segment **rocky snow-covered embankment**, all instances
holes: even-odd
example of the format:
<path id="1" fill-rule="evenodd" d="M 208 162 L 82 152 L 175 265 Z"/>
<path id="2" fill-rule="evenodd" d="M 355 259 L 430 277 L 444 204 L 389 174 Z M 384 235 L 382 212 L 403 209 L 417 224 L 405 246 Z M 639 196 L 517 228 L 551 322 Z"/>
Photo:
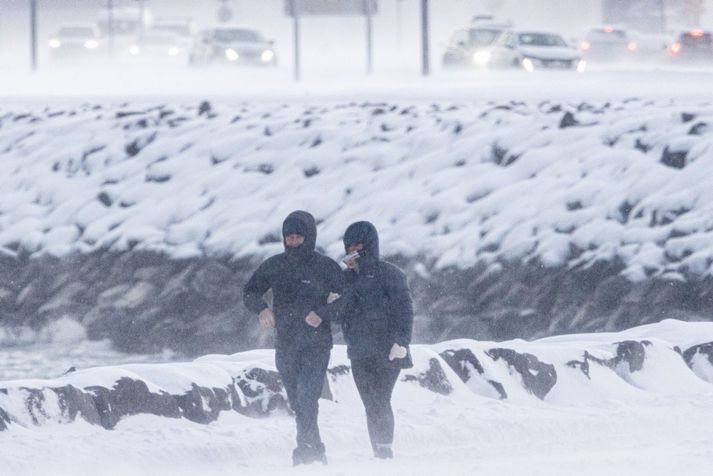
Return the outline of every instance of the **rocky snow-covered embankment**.
<path id="1" fill-rule="evenodd" d="M 462 399 L 487 398 L 526 403 L 538 399 L 557 405 L 585 405 L 606 400 L 627 400 L 643 392 L 674 394 L 710 393 L 713 388 L 713 323 L 688 323 L 668 319 L 660 323 L 631 329 L 617 334 L 596 334 L 563 336 L 536 341 L 484 342 L 463 339 L 426 346 L 413 346 L 414 368 L 402 372 L 399 385 L 412 385 L 408 398 L 418 400 L 436 394 L 456 404 Z M 53 380 L 22 380 L 0 383 L 0 431 L 16 425 L 27 426 L 71 422 L 79 418 L 111 430 L 125 416 L 148 414 L 171 418 L 185 418 L 196 423 L 211 423 L 224 411 L 235 411 L 249 416 L 260 417 L 287 410 L 286 395 L 274 366 L 274 355 L 272 350 L 255 350 L 231 355 L 209 355 L 187 363 L 137 364 L 85 369 L 72 372 Z M 343 345 L 334 349 L 321 397 L 339 403 L 356 403 L 359 397 L 350 374 L 350 364 Z"/>
<path id="2" fill-rule="evenodd" d="M 232 351 L 270 343 L 257 338 L 254 319 L 241 306 L 240 286 L 259 260 L 280 250 L 280 223 L 286 214 L 297 207 L 311 211 L 319 221 L 319 244 L 333 258 L 342 255 L 341 232 L 355 219 L 371 219 L 381 231 L 383 253 L 408 270 L 418 307 L 417 337 L 431 341 L 460 337 L 503 338 L 551 335 L 555 333 L 620 329 L 665 318 L 709 319 L 713 296 L 711 231 L 713 227 L 713 105 L 632 100 L 607 103 L 470 103 L 455 104 L 365 103 L 190 105 L 160 104 L 106 104 L 0 109 L 0 319 L 5 326 L 40 325 L 66 315 L 83 323 L 94 338 L 109 337 L 123 350 L 150 352 L 165 346 L 194 353 Z"/>

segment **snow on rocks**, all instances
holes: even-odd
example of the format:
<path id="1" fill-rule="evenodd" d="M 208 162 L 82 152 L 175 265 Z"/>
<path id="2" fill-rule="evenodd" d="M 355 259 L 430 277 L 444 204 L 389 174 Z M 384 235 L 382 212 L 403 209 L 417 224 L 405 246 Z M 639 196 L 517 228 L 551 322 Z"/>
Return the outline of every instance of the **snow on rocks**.
<path id="1" fill-rule="evenodd" d="M 188 352 L 233 352 L 254 342 L 250 319 L 241 306 L 239 288 L 258 260 L 281 250 L 280 224 L 289 211 L 306 208 L 317 217 L 320 247 L 335 259 L 343 253 L 341 234 L 352 221 L 369 218 L 380 230 L 383 251 L 409 272 L 417 305 L 419 337 L 432 342 L 461 337 L 500 339 L 542 336 L 575 331 L 616 330 L 668 318 L 707 319 L 713 294 L 712 200 L 713 108 L 709 104 L 631 99 L 602 103 L 526 102 L 465 102 L 455 103 L 363 102 L 196 104 L 89 104 L 59 107 L 0 107 L 0 303 L 3 326 L 27 325 L 37 328 L 54 319 L 70 315 L 86 327 L 91 338 L 110 337 L 122 350 L 153 352 L 165 347 Z"/>
<path id="2" fill-rule="evenodd" d="M 4 382 L 0 392 L 0 409 L 8 414 L 10 421 L 23 425 L 41 425 L 50 421 L 62 423 L 71 422 L 80 417 L 90 423 L 100 425 L 108 429 L 114 428 L 121 418 L 132 415 L 147 414 L 171 418 L 184 418 L 199 423 L 213 422 L 221 411 L 232 410 L 250 416 L 265 416 L 278 409 L 286 409 L 286 397 L 276 371 L 258 364 L 247 366 L 233 376 L 219 363 L 187 363 L 180 364 L 129 365 L 118 367 L 95 368 L 73 372 L 57 379 Z"/>
<path id="3" fill-rule="evenodd" d="M 435 394 L 457 403 L 463 399 L 484 398 L 525 402 L 541 400 L 559 405 L 578 406 L 600 399 L 622 399 L 643 392 L 683 395 L 712 390 L 713 362 L 710 356 L 713 345 L 713 323 L 687 323 L 669 320 L 658 324 L 636 328 L 617 334 L 564 336 L 529 342 L 520 340 L 498 343 L 462 339 L 429 346 L 421 345 L 411 347 L 415 367 L 402 371 L 399 385 L 414 385 L 408 395 L 416 399 Z M 209 355 L 187 363 L 124 365 L 75 371 L 53 380 L 20 380 L 0 383 L 0 430 L 15 423 L 24 426 L 71 422 L 79 418 L 108 429 L 114 428 L 123 417 L 146 414 L 170 418 L 182 418 L 205 424 L 215 421 L 222 411 L 234 411 L 252 417 L 263 417 L 288 410 L 284 389 L 273 363 L 273 351 L 265 350 L 226 355 Z M 339 403 L 358 403 L 358 394 L 350 375 L 350 365 L 344 346 L 335 346 L 321 397 Z M 650 340 L 630 338 L 645 333 L 651 335 Z M 678 346 L 699 342 L 683 350 Z"/>
<path id="4" fill-rule="evenodd" d="M 340 253 L 339 236 L 349 222 L 359 216 L 374 220 L 384 236 L 384 252 L 390 255 L 429 256 L 437 267 L 469 267 L 481 260 L 542 258 L 546 266 L 561 266 L 579 257 L 589 262 L 612 254 L 622 260 L 628 273 L 643 268 L 648 275 L 690 270 L 682 256 L 651 253 L 644 245 L 663 250 L 672 239 L 708 232 L 711 153 L 713 107 L 634 100 L 601 104 L 531 103 L 419 104 L 379 103 L 251 105 L 86 105 L 68 110 L 29 108 L 31 112 L 2 110 L 0 145 L 3 175 L 0 202 L 0 244 L 15 253 L 64 255 L 72 251 L 147 249 L 183 256 L 224 253 L 239 257 L 270 254 L 275 248 L 272 241 L 286 212 L 297 207 L 311 210 L 321 224 L 320 241 L 328 252 Z M 650 232 L 661 228 L 669 232 L 654 238 Z M 455 242 L 460 249 L 458 254 L 448 253 Z"/>

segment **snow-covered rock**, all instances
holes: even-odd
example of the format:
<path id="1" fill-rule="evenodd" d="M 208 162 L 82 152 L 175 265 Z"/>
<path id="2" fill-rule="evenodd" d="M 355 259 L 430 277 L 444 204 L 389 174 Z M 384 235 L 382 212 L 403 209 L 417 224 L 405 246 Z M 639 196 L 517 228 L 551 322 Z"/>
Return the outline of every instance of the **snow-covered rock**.
<path id="1" fill-rule="evenodd" d="M 408 398 L 419 399 L 431 395 L 456 404 L 464 399 L 482 398 L 532 403 L 541 400 L 558 405 L 577 406 L 604 399 L 625 399 L 640 392 L 683 394 L 710 391 L 713 383 L 713 362 L 709 354 L 713 345 L 713 323 L 690 323 L 668 320 L 661 323 L 632 329 L 620 333 L 563 336 L 535 341 L 482 342 L 465 339 L 412 347 L 414 367 L 401 372 L 399 385 L 412 385 Z M 163 364 L 137 364 L 79 370 L 53 380 L 24 380 L 0 382 L 0 431 L 10 425 L 43 425 L 49 422 L 68 423 L 80 418 L 108 429 L 114 428 L 123 417 L 146 414 L 170 418 L 183 418 L 203 424 L 215 421 L 222 411 L 233 411 L 252 417 L 263 417 L 288 410 L 284 388 L 274 366 L 274 352 L 268 349 L 228 355 L 207 355 L 192 362 Z M 358 404 L 359 399 L 344 346 L 335 346 L 321 397 L 343 405 Z"/>
<path id="2" fill-rule="evenodd" d="M 240 306 L 240 286 L 259 260 L 280 250 L 280 224 L 289 211 L 299 208 L 310 210 L 319 222 L 319 246 L 333 258 L 342 255 L 341 235 L 348 224 L 357 219 L 373 220 L 382 235 L 382 251 L 408 270 L 415 292 L 421 337 L 434 341 L 464 336 L 483 338 L 536 337 L 574 331 L 617 330 L 665 318 L 708 319 L 713 290 L 713 249 L 710 245 L 713 168 L 713 107 L 709 104 L 631 99 L 600 103 L 524 102 L 410 103 L 406 102 L 211 104 L 89 104 L 0 108 L 0 305 L 3 326 L 40 325 L 66 315 L 83 323 L 93 337 L 110 336 L 125 350 L 150 350 L 167 346 L 194 353 L 243 349 L 253 321 Z"/>

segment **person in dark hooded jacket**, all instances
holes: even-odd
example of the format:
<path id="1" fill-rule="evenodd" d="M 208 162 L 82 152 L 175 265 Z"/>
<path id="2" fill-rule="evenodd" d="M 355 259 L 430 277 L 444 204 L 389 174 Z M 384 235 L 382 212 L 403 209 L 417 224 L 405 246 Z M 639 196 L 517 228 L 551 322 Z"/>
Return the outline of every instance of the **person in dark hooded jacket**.
<path id="1" fill-rule="evenodd" d="M 253 274 L 244 288 L 244 303 L 249 310 L 258 313 L 262 325 L 276 328 L 275 352 L 277 369 L 285 387 L 290 405 L 295 413 L 297 430 L 297 446 L 293 452 L 293 464 L 297 465 L 317 461 L 326 462 L 325 447 L 320 437 L 318 426 L 318 400 L 321 394 L 332 346 L 330 320 L 333 311 L 328 303 L 330 293 L 341 294 L 343 278 L 340 266 L 334 261 L 315 251 L 316 239 L 316 225 L 312 215 L 304 211 L 294 211 L 284 220 L 282 232 L 285 251 L 264 261 Z M 263 296 L 271 288 L 273 295 L 273 307 L 269 306 Z"/>
<path id="2" fill-rule="evenodd" d="M 412 361 L 408 350 L 412 335 L 413 317 L 412 299 L 404 273 L 395 265 L 381 260 L 379 256 L 379 240 L 377 230 L 370 222 L 362 221 L 351 224 L 346 230 L 343 241 L 347 254 L 345 276 L 345 293 L 341 301 L 339 315 L 355 382 L 366 411 L 368 432 L 375 456 L 379 458 L 393 458 L 394 415 L 391 405 L 391 396 L 401 369 L 412 367 Z"/>

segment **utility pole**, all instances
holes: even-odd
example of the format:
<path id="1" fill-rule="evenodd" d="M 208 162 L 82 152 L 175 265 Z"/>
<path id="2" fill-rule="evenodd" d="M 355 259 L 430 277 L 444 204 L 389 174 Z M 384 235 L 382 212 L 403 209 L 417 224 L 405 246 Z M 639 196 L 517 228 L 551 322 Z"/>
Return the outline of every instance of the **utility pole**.
<path id="1" fill-rule="evenodd" d="M 107 29 L 108 47 L 108 51 L 110 56 L 114 56 L 114 22 L 113 13 L 114 5 L 113 0 L 107 0 Z"/>
<path id="2" fill-rule="evenodd" d="M 667 28 L 666 7 L 666 1 L 664 0 L 659 0 L 658 3 L 659 3 L 660 19 L 660 31 L 661 33 L 665 33 Z"/>
<path id="3" fill-rule="evenodd" d="M 399 50 L 401 49 L 402 45 L 402 21 L 403 23 L 402 14 L 402 8 L 403 0 L 396 0 L 396 43 Z"/>
<path id="4" fill-rule="evenodd" d="M 31 59 L 31 68 L 32 72 L 36 72 L 37 68 L 37 55 L 38 51 L 37 38 L 37 0 L 30 0 L 30 25 Z"/>
<path id="5" fill-rule="evenodd" d="M 145 25 L 144 21 L 145 13 L 145 0 L 137 0 L 139 4 L 139 38 L 140 42 L 143 42 L 145 34 Z"/>
<path id="6" fill-rule="evenodd" d="M 430 32 L 429 31 L 429 4 L 428 0 L 421 0 L 421 16 L 422 38 L 422 75 L 427 77 L 430 73 L 430 62 L 429 39 Z"/>
<path id="7" fill-rule="evenodd" d="M 297 4 L 297 0 L 290 0 L 290 7 L 293 19 L 293 31 L 294 61 L 294 80 L 298 83 L 301 79 L 300 54 L 300 34 L 299 11 Z"/>
<path id="8" fill-rule="evenodd" d="M 371 75 L 373 71 L 373 43 L 372 20 L 372 0 L 363 0 L 364 4 L 366 20 L 366 43 L 367 53 L 366 64 L 367 74 Z"/>

